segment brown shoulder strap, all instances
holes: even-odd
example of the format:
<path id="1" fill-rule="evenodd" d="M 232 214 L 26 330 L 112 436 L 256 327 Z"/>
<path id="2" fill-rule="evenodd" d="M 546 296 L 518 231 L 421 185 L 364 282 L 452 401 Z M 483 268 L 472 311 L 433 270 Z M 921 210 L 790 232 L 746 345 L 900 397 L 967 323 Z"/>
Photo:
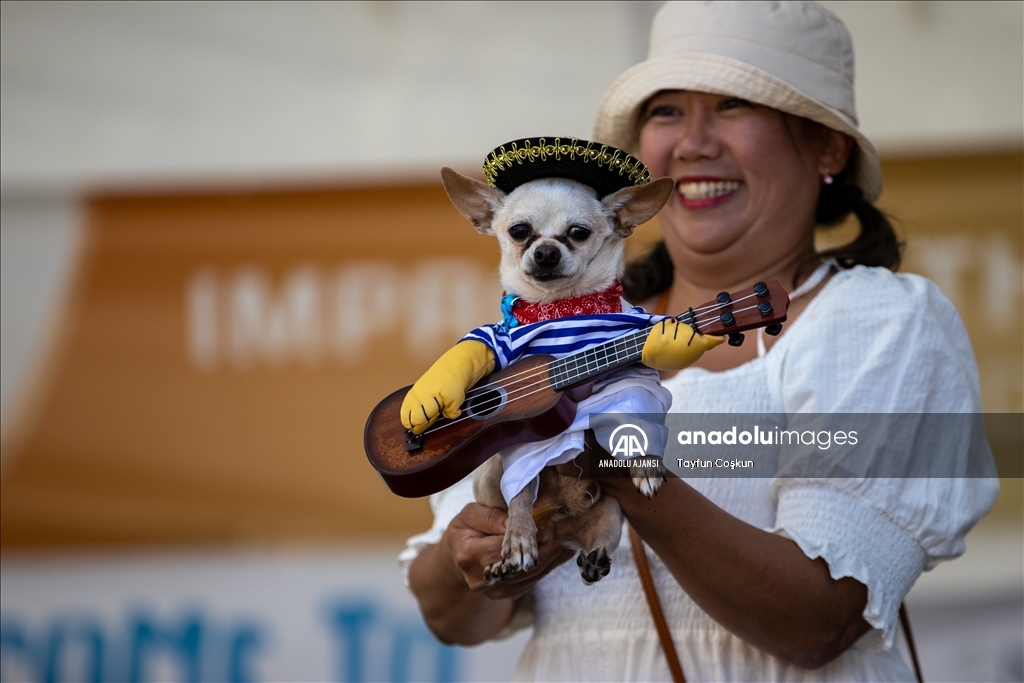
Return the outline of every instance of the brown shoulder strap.
<path id="1" fill-rule="evenodd" d="M 685 683 L 685 679 L 679 658 L 658 597 L 642 541 L 639 535 L 631 525 L 627 524 L 634 558 L 645 594 L 656 628 L 662 649 L 665 655 L 674 683 Z"/>
<path id="2" fill-rule="evenodd" d="M 909 618 L 906 608 L 905 603 L 901 603 L 899 614 L 900 620 L 905 634 L 915 673 L 918 683 L 924 683 L 916 648 L 915 642 L 912 633 Z"/>
<path id="3" fill-rule="evenodd" d="M 671 287 L 663 292 L 656 305 L 654 313 L 657 315 L 666 315 L 667 304 L 671 293 Z"/>
<path id="4" fill-rule="evenodd" d="M 642 539 L 631 525 L 627 525 L 634 559 L 648 604 L 651 611 L 661 646 L 666 658 L 674 683 L 686 683 L 679 658 L 659 600 L 644 548 Z M 908 615 L 905 604 L 901 604 L 899 612 L 900 621 L 905 634 L 915 673 L 918 683 L 924 682 Z"/>

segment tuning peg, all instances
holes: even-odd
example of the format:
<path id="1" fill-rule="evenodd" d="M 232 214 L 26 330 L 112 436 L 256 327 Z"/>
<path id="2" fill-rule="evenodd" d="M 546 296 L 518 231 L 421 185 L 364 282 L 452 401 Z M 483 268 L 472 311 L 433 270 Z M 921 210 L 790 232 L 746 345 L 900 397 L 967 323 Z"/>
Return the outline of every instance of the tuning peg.
<path id="1" fill-rule="evenodd" d="M 757 282 L 753 287 L 753 291 L 758 298 L 762 298 L 768 295 L 769 291 L 767 285 L 763 282 Z"/>
<path id="2" fill-rule="evenodd" d="M 742 345 L 744 340 L 744 334 L 739 332 L 735 332 L 728 335 L 728 344 L 731 346 L 735 346 L 737 347 Z"/>
<path id="3" fill-rule="evenodd" d="M 774 323 L 769 325 L 764 328 L 765 333 L 772 336 L 776 336 L 780 334 L 782 330 L 782 323 Z"/>

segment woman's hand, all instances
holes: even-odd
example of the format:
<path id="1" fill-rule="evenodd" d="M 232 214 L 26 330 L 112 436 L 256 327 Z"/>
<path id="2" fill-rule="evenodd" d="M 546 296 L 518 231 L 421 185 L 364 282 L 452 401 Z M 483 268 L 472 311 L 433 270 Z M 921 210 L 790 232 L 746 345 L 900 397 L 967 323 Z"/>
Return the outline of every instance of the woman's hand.
<path id="1" fill-rule="evenodd" d="M 439 543 L 423 549 L 410 567 L 409 584 L 418 601 L 426 623 L 442 642 L 468 645 L 480 643 L 493 637 L 509 622 L 518 607 L 518 601 L 547 573 L 573 556 L 574 552 L 556 543 L 542 544 L 539 548 L 538 564 L 529 570 L 499 582 L 490 583 L 483 579 L 483 568 L 501 559 L 501 546 L 507 522 L 507 513 L 471 502 L 452 520 Z"/>

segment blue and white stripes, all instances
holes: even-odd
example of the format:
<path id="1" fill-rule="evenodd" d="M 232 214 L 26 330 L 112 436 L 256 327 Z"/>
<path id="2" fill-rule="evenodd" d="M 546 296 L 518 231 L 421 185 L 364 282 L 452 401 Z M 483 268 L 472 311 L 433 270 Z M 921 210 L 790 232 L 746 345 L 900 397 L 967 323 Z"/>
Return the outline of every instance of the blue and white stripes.
<path id="1" fill-rule="evenodd" d="M 561 318 L 516 327 L 509 330 L 500 324 L 488 325 L 477 328 L 468 333 L 462 340 L 478 340 L 488 345 L 495 353 L 498 369 L 503 369 L 523 356 L 546 354 L 559 358 L 611 340 L 634 331 L 646 329 L 666 316 L 651 315 L 639 307 L 633 307 L 629 311 L 618 313 L 586 315 Z"/>

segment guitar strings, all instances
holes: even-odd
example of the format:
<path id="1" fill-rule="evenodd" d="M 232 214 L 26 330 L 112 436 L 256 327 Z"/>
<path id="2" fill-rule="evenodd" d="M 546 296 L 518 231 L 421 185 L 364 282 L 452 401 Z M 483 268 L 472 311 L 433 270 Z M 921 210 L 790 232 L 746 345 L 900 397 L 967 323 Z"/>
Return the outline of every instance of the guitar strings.
<path id="1" fill-rule="evenodd" d="M 513 385 L 522 383 L 547 374 L 551 365 L 562 359 L 557 359 L 544 368 L 534 368 L 515 375 L 503 378 L 499 381 L 479 388 L 471 396 L 467 396 L 467 400 L 497 389 L 507 389 Z M 505 405 L 525 398 L 548 388 L 549 382 L 543 379 L 531 384 L 527 384 L 505 392 Z M 489 399 L 476 408 L 476 414 L 467 414 L 455 419 L 432 427 L 423 433 L 426 434 L 474 417 L 478 414 L 487 412 L 501 404 L 503 398 L 499 395 L 493 399 Z M 618 358 L 609 363 L 606 359 L 595 359 L 585 364 L 582 369 L 578 366 L 573 369 L 576 373 L 576 380 L 592 370 L 598 371 L 611 367 Z M 646 337 L 649 333 L 651 328 L 624 335 L 619 340 L 638 344 L 641 337 Z M 737 310 L 736 313 L 756 309 L 756 305 Z M 541 388 L 525 394 L 521 393 L 535 387 Z M 562 379 L 568 379 L 569 371 L 559 373 L 566 376 Z M 517 381 L 508 381 L 518 377 Z M 627 341 L 626 337 L 633 337 Z M 486 386 L 491 388 L 485 391 Z"/>
<path id="2" fill-rule="evenodd" d="M 487 391 L 496 391 L 496 389 L 505 389 L 505 406 L 545 390 L 550 386 L 548 381 L 543 380 L 527 384 L 508 391 L 508 387 L 514 384 L 519 384 L 547 374 L 551 365 L 562 359 L 557 359 L 543 369 L 534 368 L 502 379 L 498 382 L 491 383 L 477 388 L 472 395 L 467 395 L 466 400 L 480 395 L 488 387 L 492 387 Z M 421 434 L 424 435 L 435 432 L 468 419 L 473 419 L 479 414 L 501 406 L 503 397 L 499 394 L 495 399 L 489 399 L 480 406 L 475 408 L 476 413 L 469 413 L 467 408 L 460 417 L 433 425 Z M 587 361 L 582 374 L 579 367 L 574 368 L 577 380 L 591 370 L 602 370 L 612 366 L 617 359 L 610 362 L 596 358 L 592 361 Z M 642 330 L 624 335 L 615 341 L 625 341 L 627 337 L 634 337 L 626 342 L 638 343 L 640 337 L 646 337 L 652 328 Z M 751 310 L 757 310 L 757 305 L 734 310 L 735 314 Z M 528 375 L 513 382 L 508 381 L 522 375 Z M 723 304 L 720 308 L 736 303 L 735 301 Z M 568 372 L 564 372 L 565 378 L 568 379 Z M 703 322 L 713 318 L 705 318 Z M 602 368 L 601 362 L 606 362 Z M 591 364 L 596 366 L 590 369 Z"/>
<path id="3" fill-rule="evenodd" d="M 755 296 L 757 294 L 750 294 L 732 301 L 721 304 L 708 305 L 694 310 L 695 312 L 705 310 L 708 314 L 703 317 L 695 317 L 694 324 L 699 324 L 718 319 L 718 316 L 713 314 L 717 311 Z M 493 382 L 472 389 L 466 396 L 467 400 L 473 397 L 491 390 L 491 387 L 499 386 Z M 546 371 L 532 368 L 510 376 L 503 377 L 501 381 L 510 380 L 527 373 L 535 373 L 531 376 L 538 376 Z M 682 322 L 683 317 L 689 315 L 688 311 L 673 317 L 678 321 Z M 757 307 L 747 307 L 733 312 L 738 313 L 750 310 Z M 618 339 L 622 340 L 634 333 L 628 333 Z M 638 331 L 649 333 L 650 329 Z M 690 321 L 683 323 L 689 325 Z"/>
<path id="4" fill-rule="evenodd" d="M 502 378 L 497 382 L 481 386 L 468 395 L 466 399 L 478 396 L 482 393 L 487 393 L 497 387 L 505 388 L 510 385 L 525 381 L 548 374 L 552 365 L 572 356 L 567 356 L 553 361 L 543 368 L 533 368 L 514 375 Z M 615 344 L 634 345 L 634 351 L 639 349 L 640 342 L 646 339 L 652 328 L 648 328 L 629 333 L 615 340 Z M 614 358 L 609 363 L 607 355 L 603 358 L 595 358 L 586 361 L 582 368 L 584 373 L 594 370 L 605 369 L 600 365 L 603 361 L 607 367 L 622 359 Z M 735 314 L 756 309 L 756 305 L 736 310 Z M 564 375 L 566 379 L 571 371 L 567 366 L 557 375 Z M 577 364 L 572 370 L 576 371 L 576 378 L 581 377 L 581 366 Z M 585 354 L 594 349 L 592 348 L 578 353 Z M 536 385 L 528 385 L 520 388 L 530 388 Z M 509 380 L 518 379 L 514 382 Z"/>

